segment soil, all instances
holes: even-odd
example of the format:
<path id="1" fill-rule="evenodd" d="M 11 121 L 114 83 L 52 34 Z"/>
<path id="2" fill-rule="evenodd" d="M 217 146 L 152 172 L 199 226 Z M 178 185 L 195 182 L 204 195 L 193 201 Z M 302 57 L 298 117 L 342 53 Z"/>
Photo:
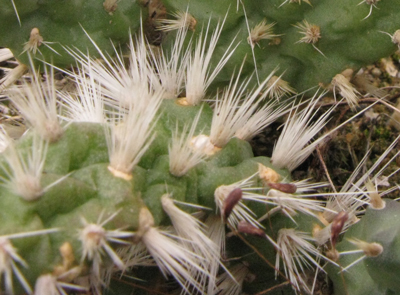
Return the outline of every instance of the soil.
<path id="1" fill-rule="evenodd" d="M 292 177 L 295 181 L 310 178 L 317 182 L 328 180 L 324 167 L 324 163 L 337 190 L 341 188 L 365 154 L 369 151 L 369 156 L 363 171 L 372 165 L 375 161 L 398 136 L 400 128 L 399 110 L 395 112 L 391 106 L 399 105 L 400 100 L 399 55 L 395 54 L 391 57 L 363 69 L 362 78 L 371 88 L 385 90 L 384 97 L 379 98 L 366 93 L 364 97 L 360 99 L 359 106 L 354 112 L 345 102 L 336 106 L 327 125 L 319 135 L 323 135 L 361 111 L 371 106 L 371 108 L 358 116 L 340 129 L 332 134 L 318 147 L 319 151 L 314 152 L 305 162 L 292 172 Z M 282 122 L 275 122 L 254 138 L 251 142 L 255 156 L 271 156 L 275 142 L 279 136 Z M 319 105 L 321 114 L 326 111 L 335 103 L 333 95 L 324 98 Z M 400 157 L 389 166 L 387 173 L 394 172 L 400 165 Z M 382 167 L 400 148 L 400 141 L 383 162 Z M 389 61 L 394 68 L 396 76 L 390 75 L 385 67 Z M 400 183 L 400 174 L 391 177 L 391 183 Z M 390 195 L 393 198 L 399 197 L 399 192 Z M 378 102 L 382 98 L 386 103 Z"/>

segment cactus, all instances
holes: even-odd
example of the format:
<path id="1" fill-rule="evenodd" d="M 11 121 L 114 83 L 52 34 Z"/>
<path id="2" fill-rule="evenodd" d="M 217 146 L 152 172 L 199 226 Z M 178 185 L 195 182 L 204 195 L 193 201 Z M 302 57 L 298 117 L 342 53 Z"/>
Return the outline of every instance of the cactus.
<path id="1" fill-rule="evenodd" d="M 184 15 L 189 15 L 187 22 L 192 27 L 196 23 L 195 31 L 200 32 L 202 27 L 207 25 L 209 18 L 212 18 L 211 25 L 215 25 L 216 21 L 226 18 L 226 24 L 215 52 L 217 61 L 226 49 L 234 36 L 239 44 L 232 59 L 236 61 L 224 69 L 216 82 L 216 87 L 229 81 L 232 69 L 247 55 L 243 73 L 247 75 L 253 71 L 256 63 L 259 77 L 264 77 L 279 66 L 278 76 L 283 74 L 283 79 L 299 92 L 318 85 L 329 86 L 333 78 L 347 69 L 358 71 L 361 67 L 372 63 L 383 57 L 388 56 L 396 50 L 398 42 L 393 34 L 400 28 L 399 15 L 393 8 L 400 4 L 399 0 L 389 1 L 361 1 L 355 0 L 327 1 L 292 1 L 276 0 L 259 2 L 238 0 L 236 5 L 231 1 L 208 1 L 166 0 L 163 1 L 171 15 L 167 21 L 162 22 L 161 29 L 168 31 L 183 25 Z M 180 14 L 180 20 L 176 16 L 180 11 L 187 14 Z M 389 34 L 390 38 L 383 33 Z"/>
<path id="2" fill-rule="evenodd" d="M 239 131 L 242 138 L 250 138 L 273 118 L 256 121 L 253 127 L 248 125 L 250 115 L 269 114 L 276 118 L 284 112 L 283 107 L 274 110 L 272 105 L 256 108 L 265 95 L 259 96 L 262 86 L 246 95 L 247 103 L 240 103 L 245 90 L 236 79 L 216 101 L 216 112 L 198 98 L 194 107 L 179 99 L 167 99 L 154 69 L 148 61 L 149 56 L 161 65 L 160 57 L 149 55 L 143 36 L 138 39 L 139 46 L 135 48 L 132 39 L 129 70 L 121 57 L 115 62 L 98 52 L 104 59 L 103 64 L 77 51 L 71 52 L 80 64 L 80 71 L 70 74 L 77 84 L 76 94 L 57 92 L 52 77 L 54 72 L 46 70 L 47 79 L 44 83 L 35 71 L 31 82 L 8 90 L 7 95 L 24 117 L 31 130 L 15 143 L 3 131 L 1 140 L 7 147 L 1 159 L 2 198 L 1 263 L 2 290 L 7 293 L 62 294 L 70 290 L 89 290 L 100 295 L 114 271 L 123 271 L 141 264 L 157 264 L 164 275 L 174 277 L 185 292 L 213 292 L 216 287 L 215 278 L 218 272 L 223 236 L 218 236 L 220 245 L 208 237 L 203 224 L 188 213 L 201 210 L 224 232 L 223 216 L 233 218 L 230 222 L 234 228 L 241 219 L 258 224 L 240 199 L 241 210 L 232 208 L 218 217 L 214 209 L 225 210 L 227 197 L 239 181 L 245 186 L 262 186 L 255 176 L 261 166 L 271 174 L 289 179 L 285 171 L 272 167 L 269 158 L 253 156 L 249 143 L 234 136 Z M 215 198 L 217 188 L 223 185 L 230 185 Z"/>
<path id="3" fill-rule="evenodd" d="M 1 201 L 0 256 L 1 291 L 7 294 L 62 294 L 78 292 L 131 294 L 135 290 L 154 288 L 158 291 L 197 294 L 256 294 L 283 282 L 286 294 L 314 292 L 305 270 L 310 269 L 311 278 L 327 267 L 338 295 L 352 279 L 336 276 L 345 262 L 339 252 L 350 248 L 346 240 L 339 242 L 341 236 L 353 238 L 353 244 L 363 245 L 361 241 L 380 243 L 379 256 L 369 258 L 380 267 L 372 269 L 357 263 L 361 275 L 368 273 L 374 282 L 372 290 L 383 288 L 396 293 L 398 286 L 391 284 L 379 273 L 393 246 L 388 233 L 359 232 L 356 227 L 367 227 L 372 216 L 379 215 L 383 225 L 388 224 L 384 212 L 395 210 L 397 204 L 387 201 L 385 209 L 377 187 L 388 165 L 398 154 L 386 160 L 397 144 L 398 137 L 364 175 L 358 176 L 367 156 L 339 192 L 313 193 L 325 184 L 305 180 L 293 182 L 289 176 L 333 130 L 316 140 L 312 140 L 326 125 L 334 106 L 318 117 L 316 106 L 324 93 L 317 93 L 309 100 L 298 105 L 264 101 L 279 81 L 271 72 L 253 88 L 251 78 L 240 80 L 249 68 L 245 61 L 230 74 L 228 84 L 223 78 L 228 61 L 236 64 L 238 57 L 233 54 L 242 48 L 231 39 L 215 63 L 215 53 L 229 36 L 224 28 L 232 23 L 230 13 L 223 23 L 202 29 L 199 38 L 188 41 L 186 28 L 179 28 L 174 44 L 163 52 L 149 49 L 142 33 L 129 41 L 129 57 L 102 51 L 94 38 L 88 40 L 96 50 L 95 55 L 72 47 L 67 51 L 78 66 L 73 72 L 65 71 L 76 84 L 73 92 L 57 91 L 52 71 L 43 66 L 45 81 L 32 69 L 32 81 L 8 89 L 6 95 L 25 119 L 30 129 L 20 140 L 12 141 L 4 130 L 1 134 L 1 146 L 6 147 L 0 158 Z M 285 112 L 289 114 L 271 157 L 254 157 L 248 141 Z M 317 55 L 328 55 L 320 48 L 318 39 L 310 50 Z M 225 88 L 213 95 L 210 86 L 215 82 Z M 114 278 L 116 273 L 126 275 L 122 281 Z M 162 279 L 175 279 L 175 285 L 167 284 Z M 32 56 L 27 54 L 28 62 L 34 68 Z M 302 22 L 297 27 L 306 27 L 312 23 Z M 212 108 L 204 99 L 212 97 Z M 371 207 L 363 218 L 364 206 Z M 132 276 L 147 282 L 138 284 Z M 191 19 L 189 27 L 196 25 Z"/>
<path id="4" fill-rule="evenodd" d="M 399 270 L 399 264 L 397 252 L 397 246 L 399 237 L 397 223 L 399 208 L 399 203 L 392 200 L 385 200 L 385 208 L 379 209 L 368 208 L 363 218 L 346 232 L 343 239 L 336 248 L 340 255 L 338 262 L 344 268 L 349 267 L 341 273 L 339 268 L 330 266 L 328 270 L 331 278 L 334 282 L 335 288 L 335 294 L 343 294 L 346 292 L 349 294 L 395 294 L 399 292 L 400 288 L 397 280 L 393 277 Z M 344 254 L 350 252 L 347 256 Z"/>
<path id="5" fill-rule="evenodd" d="M 67 53 L 63 47 L 72 45 L 81 50 L 95 54 L 95 49 L 85 33 L 85 30 L 103 50 L 113 51 L 113 45 L 125 44 L 128 40 L 127 29 L 134 31 L 139 27 L 141 10 L 138 1 L 76 1 L 72 2 L 34 1 L 4 0 L 1 5 L 0 17 L 2 24 L 7 26 L 7 30 L 1 30 L 0 37 L 1 46 L 11 49 L 14 55 L 22 64 L 29 65 L 28 53 L 42 60 L 50 61 L 60 67 L 65 67 L 75 63 L 74 59 Z"/>
<path id="6" fill-rule="evenodd" d="M 183 26 L 199 32 L 201 27 L 206 25 L 211 15 L 211 26 L 216 26 L 216 20 L 226 18 L 226 23 L 215 54 L 217 60 L 225 52 L 234 37 L 240 42 L 233 57 L 237 64 L 247 55 L 242 75 L 247 76 L 256 68 L 258 81 L 279 66 L 278 76 L 284 73 L 284 81 L 280 81 L 282 91 L 292 93 L 294 89 L 300 92 L 318 85 L 335 87 L 335 82 L 340 81 L 337 75 L 348 69 L 356 70 L 394 52 L 398 43 L 395 32 L 399 29 L 398 15 L 393 7 L 400 4 L 395 1 L 344 1 L 339 2 L 325 1 L 314 3 L 310 2 L 273 0 L 261 4 L 250 1 L 237 1 L 237 6 L 228 1 L 215 3 L 200 1 L 194 1 L 189 4 L 188 0 L 170 1 L 162 1 L 174 19 L 161 20 L 160 29 L 169 31 Z M 91 36 L 102 50 L 113 53 L 113 45 L 127 43 L 126 29 L 134 31 L 139 27 L 140 1 L 107 1 L 103 3 L 95 3 L 84 1 L 75 1 L 74 5 L 49 3 L 45 2 L 35 3 L 20 1 L 4 1 L 0 17 L 8 26 L 8 30 L 3 30 L 0 34 L 1 45 L 11 49 L 18 60 L 28 66 L 28 51 L 47 61 L 62 67 L 74 64 L 74 60 L 65 51 L 63 47 L 72 44 L 82 50 L 89 50 L 92 55 L 97 53 L 82 28 Z M 233 67 L 228 65 L 214 83 L 215 87 L 226 84 L 229 80 Z M 173 42 L 174 37 L 168 38 Z M 284 84 L 289 82 L 290 86 Z"/>

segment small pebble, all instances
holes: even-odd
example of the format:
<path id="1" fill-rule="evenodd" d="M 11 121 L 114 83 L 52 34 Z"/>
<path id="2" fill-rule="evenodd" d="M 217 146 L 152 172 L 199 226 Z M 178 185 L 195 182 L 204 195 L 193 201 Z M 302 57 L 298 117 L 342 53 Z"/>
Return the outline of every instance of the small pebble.
<path id="1" fill-rule="evenodd" d="M 378 68 L 373 68 L 371 72 L 371 74 L 375 77 L 379 77 L 382 73 L 382 71 Z"/>

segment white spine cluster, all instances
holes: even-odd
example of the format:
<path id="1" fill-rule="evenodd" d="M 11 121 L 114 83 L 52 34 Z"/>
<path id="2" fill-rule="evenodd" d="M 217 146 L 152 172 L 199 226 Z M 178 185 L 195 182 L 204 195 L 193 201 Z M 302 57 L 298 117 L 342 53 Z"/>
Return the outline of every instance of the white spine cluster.
<path id="1" fill-rule="evenodd" d="M 165 53 L 160 54 L 155 50 L 151 50 L 151 58 L 154 63 L 160 83 L 155 83 L 154 85 L 155 91 L 163 91 L 163 97 L 169 99 L 174 99 L 178 97 L 182 91 L 186 74 L 186 67 L 190 51 L 188 50 L 184 53 L 184 46 L 185 38 L 187 35 L 187 28 L 182 28 L 178 30 L 174 44 L 169 54 Z"/>
<path id="2" fill-rule="evenodd" d="M 114 175 L 126 179 L 130 179 L 132 171 L 148 148 L 155 137 L 153 130 L 157 121 L 157 113 L 162 101 L 162 94 L 159 93 L 152 96 L 134 103 L 130 106 L 126 114 L 124 110 L 120 111 L 119 117 L 111 124 L 110 129 L 106 131 L 110 162 L 109 169 Z"/>
<path id="3" fill-rule="evenodd" d="M 180 209 L 174 204 L 174 201 L 169 194 L 162 196 L 161 200 L 164 211 L 167 213 L 171 220 L 175 230 L 182 239 L 182 245 L 189 251 L 198 256 L 199 263 L 202 265 L 202 269 L 206 270 L 207 272 L 200 271 L 196 268 L 190 271 L 194 274 L 191 275 L 204 285 L 203 291 L 208 284 L 208 287 L 215 286 L 215 276 L 211 275 L 215 265 L 219 265 L 220 259 L 220 254 L 218 246 L 205 234 L 205 226 L 196 218 Z"/>
<path id="4" fill-rule="evenodd" d="M 194 31 L 198 22 L 196 20 L 190 13 L 181 11 L 177 11 L 171 14 L 176 18 L 174 19 L 167 19 L 159 20 L 160 24 L 158 27 L 159 30 L 167 32 L 175 30 L 179 30 L 182 29 Z"/>
<path id="5" fill-rule="evenodd" d="M 191 145 L 192 139 L 196 130 L 197 125 L 201 115 L 202 110 L 201 108 L 199 112 L 195 117 L 189 131 L 187 124 L 183 129 L 180 134 L 177 124 L 175 131 L 172 132 L 172 141 L 169 146 L 169 169 L 170 173 L 178 177 L 185 175 L 189 170 L 204 160 L 206 156 L 202 151 L 202 149 L 194 149 Z"/>
<path id="6" fill-rule="evenodd" d="M 80 68 L 77 73 L 73 75 L 75 79 L 77 90 L 76 94 L 69 92 L 59 92 L 59 96 L 66 114 L 61 117 L 68 122 L 85 122 L 104 123 L 107 121 L 104 103 L 104 98 L 102 94 L 102 88 L 94 79 L 92 64 L 87 64 L 87 72 Z"/>
<path id="7" fill-rule="evenodd" d="M 3 164 L 2 168 L 7 175 L 7 178 L 0 177 L 3 183 L 2 185 L 6 187 L 16 194 L 28 201 L 32 201 L 37 199 L 50 187 L 42 188 L 41 181 L 48 146 L 48 142 L 43 141 L 36 133 L 33 137 L 31 149 L 27 154 L 23 153 L 21 150 L 16 148 L 14 143 L 10 142 L 8 148 L 5 152 L 5 159 L 7 163 L 7 166 Z"/>
<path id="8" fill-rule="evenodd" d="M 266 86 L 267 86 L 267 90 L 269 93 L 269 97 L 275 100 L 279 100 L 285 95 L 295 94 L 296 92 L 289 84 L 288 82 L 282 79 L 282 75 L 278 77 L 278 76 L 273 75 L 271 78 L 268 82 Z"/>
<path id="9" fill-rule="evenodd" d="M 231 193 L 236 189 L 244 190 L 247 188 L 251 188 L 254 184 L 253 175 L 245 179 L 236 183 L 229 185 L 224 185 L 220 186 L 216 189 L 214 194 L 215 202 L 221 214 L 221 218 L 227 219 L 227 222 L 231 227 L 236 228 L 240 221 L 245 221 L 256 227 L 262 227 L 262 225 L 256 220 L 256 216 L 245 204 L 242 199 L 250 200 L 254 201 L 263 202 L 262 198 L 259 198 L 259 196 L 249 193 L 245 194 L 244 195 L 242 191 L 242 197 L 238 200 L 227 217 L 226 207 L 231 205 L 228 203 L 230 202 L 229 198 Z"/>
<path id="10" fill-rule="evenodd" d="M 292 170 L 299 166 L 315 149 L 316 147 L 321 141 L 323 137 L 310 143 L 313 137 L 322 130 L 323 127 L 327 124 L 329 115 L 333 111 L 334 107 L 330 109 L 321 116 L 314 122 L 313 121 L 317 114 L 318 110 L 314 111 L 314 109 L 321 96 L 317 97 L 316 94 L 304 110 L 299 111 L 299 106 L 291 110 L 289 117 L 285 124 L 282 132 L 278 140 L 275 144 L 271 160 L 275 166 L 281 168 L 285 167 Z"/>
<path id="11" fill-rule="evenodd" d="M 248 268 L 243 264 L 240 263 L 229 269 L 229 273 L 224 273 L 218 277 L 217 283 L 218 287 L 217 286 L 216 294 L 225 295 L 237 295 L 241 294 L 242 290 L 242 286 L 249 272 Z"/>
<path id="12" fill-rule="evenodd" d="M 282 258 L 284 273 L 299 292 L 303 287 L 309 294 L 311 291 L 307 285 L 303 276 L 305 268 L 315 267 L 323 271 L 322 267 L 318 264 L 319 258 L 323 257 L 316 247 L 311 242 L 314 240 L 306 233 L 297 231 L 294 229 L 280 229 L 278 233 L 277 243 L 278 247 L 278 254 L 276 257 L 276 262 L 275 266 L 276 270 L 281 269 L 280 262 Z"/>
<path id="13" fill-rule="evenodd" d="M 103 227 L 117 216 L 116 215 L 120 212 L 116 212 L 108 217 L 107 219 L 101 222 L 102 216 L 101 214 L 96 223 L 89 223 L 82 217 L 83 228 L 79 232 L 79 239 L 82 244 L 82 249 L 81 262 L 88 260 L 91 264 L 91 281 L 92 285 L 95 290 L 101 290 L 101 287 L 104 283 L 103 279 L 104 273 L 102 272 L 103 256 L 106 256 L 110 258 L 113 264 L 121 270 L 125 267 L 123 262 L 114 250 L 108 243 L 115 243 L 125 245 L 129 245 L 129 243 L 123 239 L 134 236 L 133 232 L 126 232 L 118 230 L 107 230 Z M 101 294 L 101 291 L 96 292 Z"/>
<path id="14" fill-rule="evenodd" d="M 211 150 L 210 154 L 223 147 L 235 136 L 244 140 L 249 140 L 257 134 L 264 128 L 274 121 L 284 113 L 285 107 L 283 106 L 277 107 L 276 103 L 272 102 L 260 106 L 268 93 L 268 88 L 265 92 L 261 93 L 273 75 L 273 72 L 253 91 L 246 93 L 246 88 L 250 82 L 250 79 L 240 82 L 241 69 L 235 79 L 233 74 L 230 84 L 226 90 L 222 93 L 221 97 L 217 94 L 211 126 L 210 136 L 206 138 L 202 134 L 196 141 L 200 145 L 209 146 L 206 150 Z"/>
<path id="15" fill-rule="evenodd" d="M 218 23 L 213 34 L 212 35 L 209 44 L 206 43 L 210 27 L 210 21 L 208 24 L 203 38 L 203 31 L 201 32 L 200 37 L 195 46 L 194 53 L 189 56 L 187 64 L 186 77 L 186 100 L 189 105 L 198 105 L 204 97 L 207 89 L 229 59 L 233 53 L 236 47 L 235 46 L 232 50 L 233 40 L 226 50 L 221 59 L 212 71 L 210 69 L 210 63 L 224 24 L 226 16 L 222 23 L 223 24 Z"/>
<path id="16" fill-rule="evenodd" d="M 358 97 L 360 94 L 345 76 L 341 74 L 337 74 L 332 80 L 333 90 L 335 98 L 336 98 L 336 87 L 339 91 L 339 94 L 344 98 L 345 98 L 350 107 L 351 107 L 354 111 L 357 105 L 358 107 Z"/>
<path id="17" fill-rule="evenodd" d="M 53 78 L 53 69 L 49 72 L 45 68 L 45 74 L 47 78 L 44 82 L 38 73 L 32 71 L 32 80 L 30 84 L 25 83 L 21 86 L 16 86 L 9 90 L 8 97 L 21 113 L 22 115 L 41 137 L 45 140 L 52 142 L 57 141 L 63 133 L 63 128 L 61 127 L 60 120 L 58 117 L 59 113 L 57 99 L 56 87 Z"/>
<path id="18" fill-rule="evenodd" d="M 207 270 L 204 266 L 204 258 L 200 257 L 191 250 L 189 250 L 181 243 L 185 240 L 164 231 L 162 231 L 155 227 L 153 216 L 147 208 L 143 207 L 140 212 L 139 219 L 139 229 L 136 237 L 145 245 L 148 251 L 162 272 L 165 276 L 172 275 L 186 292 L 191 293 L 192 287 L 202 293 L 204 292 L 204 286 L 201 281 L 209 276 L 208 268 Z M 203 278 L 198 281 L 199 276 Z"/>
<path id="19" fill-rule="evenodd" d="M 4 278 L 5 289 L 7 293 L 12 294 L 14 293 L 13 288 L 13 272 L 17 278 L 19 282 L 23 287 L 28 294 L 32 292 L 31 288 L 21 272 L 20 271 L 17 266 L 17 263 L 21 265 L 26 268 L 28 267 L 25 261 L 18 255 L 16 250 L 11 243 L 9 239 L 4 237 L 0 237 L 0 274 L 3 280 Z"/>
<path id="20" fill-rule="evenodd" d="M 51 274 L 46 274 L 40 276 L 37 280 L 35 285 L 35 289 L 32 295 L 66 295 L 68 294 L 66 290 L 71 290 L 79 292 L 87 292 L 88 290 L 87 288 L 73 284 L 68 283 L 63 281 L 61 277 L 57 277 Z"/>
<path id="21" fill-rule="evenodd" d="M 42 53 L 39 48 L 42 44 L 43 45 L 55 53 L 55 54 L 60 55 L 57 51 L 49 45 L 54 43 L 53 42 L 49 42 L 44 40 L 44 39 L 40 34 L 40 32 L 38 28 L 34 27 L 35 28 L 32 28 L 30 33 L 30 37 L 28 41 L 24 43 L 24 49 L 22 53 L 29 52 L 27 53 L 32 53 L 34 56 L 38 51 L 41 55 Z"/>
<path id="22" fill-rule="evenodd" d="M 380 0 L 365 0 L 361 1 L 358 5 L 360 5 L 364 3 L 370 6 L 369 12 L 368 14 L 363 20 L 367 19 L 372 13 L 373 8 L 377 8 L 376 5 Z"/>
<path id="23" fill-rule="evenodd" d="M 294 26 L 299 29 L 299 33 L 303 35 L 297 43 L 303 43 L 312 44 L 313 48 L 318 51 L 321 55 L 325 56 L 321 50 L 316 47 L 316 44 L 321 37 L 320 27 L 314 24 L 310 24 L 307 20 L 303 20 L 303 21 L 298 23 Z"/>
<path id="24" fill-rule="evenodd" d="M 265 19 L 251 29 L 250 34 L 247 40 L 249 44 L 253 47 L 260 41 L 263 40 L 268 40 L 281 36 L 273 33 L 273 28 L 276 23 L 272 23 L 268 24 L 267 23 L 266 19 Z"/>
<path id="25" fill-rule="evenodd" d="M 117 58 L 113 60 L 108 56 L 102 52 L 92 39 L 91 40 L 103 61 L 100 62 L 83 53 L 72 50 L 68 50 L 77 60 L 81 65 L 86 74 L 90 74 L 93 80 L 102 87 L 101 92 L 105 98 L 106 103 L 117 109 L 129 107 L 133 104 L 152 97 L 155 93 L 153 85 L 158 82 L 158 78 L 154 73 L 148 61 L 147 44 L 142 33 L 136 40 L 130 38 L 129 47 L 130 51 L 129 60 L 129 65 L 124 61 L 124 57 L 114 48 Z"/>
<path id="26" fill-rule="evenodd" d="M 12 234 L 10 235 L 0 236 L 0 279 L 4 282 L 5 290 L 7 294 L 14 294 L 13 275 L 14 274 L 17 280 L 28 294 L 32 294 L 32 290 L 28 282 L 18 267 L 18 264 L 25 268 L 29 267 L 22 257 L 17 253 L 17 251 L 11 242 L 12 239 L 17 239 L 26 238 L 34 236 L 48 234 L 53 233 L 58 231 L 58 229 L 50 229 L 46 230 L 42 230 L 20 233 Z"/>

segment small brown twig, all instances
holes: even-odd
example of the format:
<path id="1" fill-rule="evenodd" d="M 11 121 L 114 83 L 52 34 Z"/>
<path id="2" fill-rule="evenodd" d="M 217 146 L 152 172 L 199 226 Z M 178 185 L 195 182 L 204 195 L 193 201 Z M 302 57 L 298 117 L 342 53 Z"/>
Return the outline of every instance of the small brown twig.
<path id="1" fill-rule="evenodd" d="M 166 293 L 152 289 L 130 282 L 120 279 L 116 277 L 113 277 L 112 279 L 119 282 L 123 283 L 127 285 L 132 286 L 136 288 L 142 289 L 148 292 L 150 293 L 148 294 L 153 294 L 168 295 L 171 293 Z"/>
<path id="2" fill-rule="evenodd" d="M 389 107 L 390 108 L 394 109 L 399 112 L 400 112 L 398 109 L 391 105 L 382 98 L 368 97 L 369 98 L 364 98 L 359 100 L 358 103 L 373 103 L 378 101 L 378 102 L 383 104 Z M 345 101 L 340 101 L 338 102 L 332 102 L 317 104 L 316 107 L 325 107 L 335 105 L 343 105 L 348 103 Z M 390 101 L 399 97 L 400 97 L 400 93 L 395 95 L 386 99 L 389 101 Z"/>
<path id="3" fill-rule="evenodd" d="M 317 146 L 316 149 L 318 156 L 318 157 L 323 168 L 329 183 L 335 193 L 337 192 L 335 187 L 332 181 L 328 170 L 322 155 L 319 146 Z"/>
<path id="4" fill-rule="evenodd" d="M 255 295 L 259 295 L 266 294 L 276 289 L 280 288 L 289 284 L 289 282 L 284 282 L 280 284 L 272 287 L 268 289 L 267 289 L 255 294 Z"/>

